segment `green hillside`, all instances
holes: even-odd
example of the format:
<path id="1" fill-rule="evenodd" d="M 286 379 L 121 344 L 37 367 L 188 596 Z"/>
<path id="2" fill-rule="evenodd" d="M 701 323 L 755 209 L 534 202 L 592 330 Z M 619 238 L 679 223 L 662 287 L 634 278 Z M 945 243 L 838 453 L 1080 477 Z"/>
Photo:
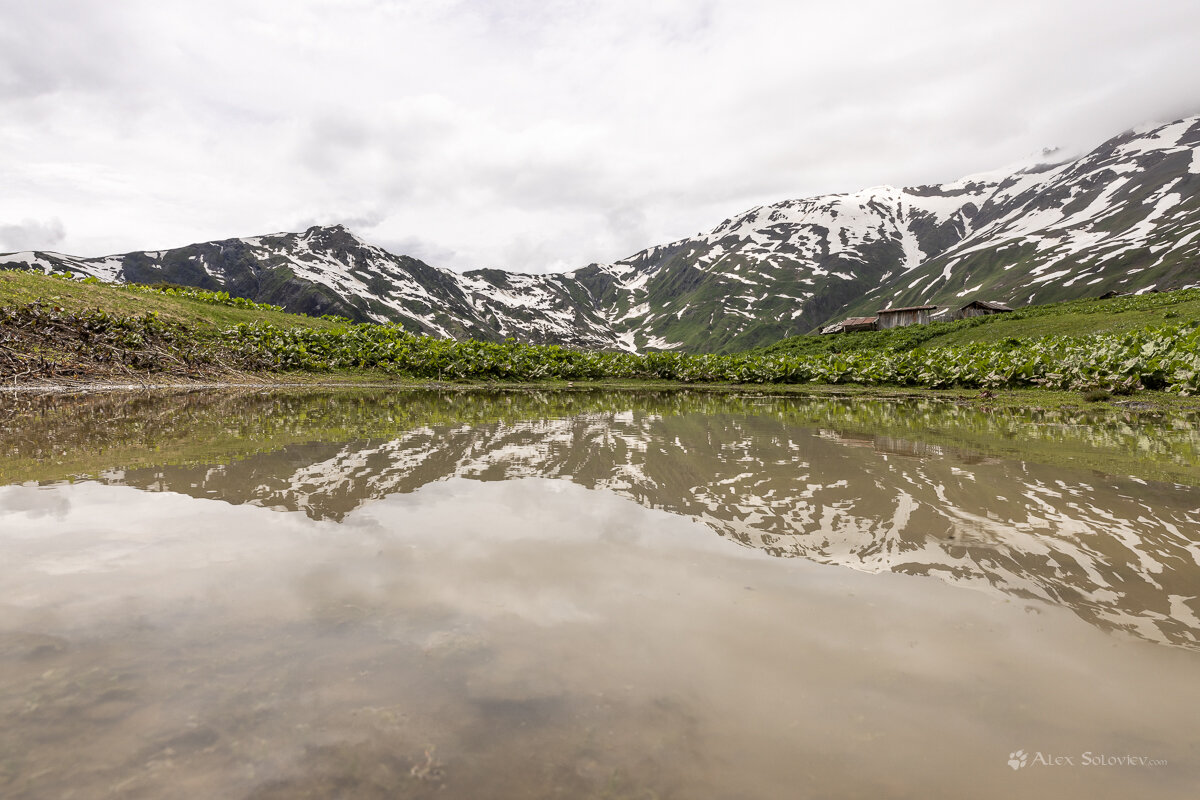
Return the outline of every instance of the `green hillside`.
<path id="1" fill-rule="evenodd" d="M 955 321 L 910 326 L 882 331 L 867 331 L 830 335 L 807 335 L 788 338 L 752 352 L 764 355 L 846 353 L 862 350 L 883 350 L 904 351 L 976 344 L 994 344 L 1009 339 L 1032 340 L 1052 336 L 1082 336 L 1123 333 L 1161 325 L 1177 325 L 1200 320 L 1200 289 L 1185 290 L 1101 299 L 1085 299 L 1025 307 L 1013 312 Z"/>
<path id="2" fill-rule="evenodd" d="M 143 287 L 104 283 L 94 280 L 75 280 L 28 271 L 0 271 L 0 306 L 19 306 L 39 302 L 71 312 L 80 312 L 98 309 L 117 316 L 134 316 L 154 312 L 165 321 L 205 330 L 214 330 L 242 323 L 262 322 L 282 327 L 329 328 L 338 323 L 331 320 L 283 312 L 272 306 L 229 297 L 223 293 L 182 287 Z"/>

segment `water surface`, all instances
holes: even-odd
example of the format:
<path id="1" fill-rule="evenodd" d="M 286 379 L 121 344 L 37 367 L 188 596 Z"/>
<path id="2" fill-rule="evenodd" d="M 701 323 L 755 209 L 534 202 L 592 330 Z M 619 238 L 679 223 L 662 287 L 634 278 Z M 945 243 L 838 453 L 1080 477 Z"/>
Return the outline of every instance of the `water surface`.
<path id="1" fill-rule="evenodd" d="M 349 393 L 10 398 L 0 449 L 0 696 L 0 797 L 219 797 L 1192 797 L 1200 774 L 1194 721 L 1200 702 L 1200 482 L 1193 420 L 1132 414 L 1113 417 L 984 413 L 947 404 L 704 394 Z M 1133 764 L 1083 763 L 1134 756 Z"/>

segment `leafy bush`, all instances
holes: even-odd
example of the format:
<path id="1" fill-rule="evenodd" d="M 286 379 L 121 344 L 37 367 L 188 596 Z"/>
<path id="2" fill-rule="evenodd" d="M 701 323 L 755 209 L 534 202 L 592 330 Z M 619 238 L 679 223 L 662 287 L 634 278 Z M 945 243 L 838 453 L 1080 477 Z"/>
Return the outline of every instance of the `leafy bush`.
<path id="1" fill-rule="evenodd" d="M 194 300 L 205 303 L 261 311 L 273 311 L 280 312 L 284 311 L 284 307 L 264 303 L 260 303 L 239 297 L 231 297 L 226 291 L 210 291 L 189 287 L 166 284 L 153 285 L 133 284 L 126 284 L 122 288 L 136 292 L 153 293 Z"/>

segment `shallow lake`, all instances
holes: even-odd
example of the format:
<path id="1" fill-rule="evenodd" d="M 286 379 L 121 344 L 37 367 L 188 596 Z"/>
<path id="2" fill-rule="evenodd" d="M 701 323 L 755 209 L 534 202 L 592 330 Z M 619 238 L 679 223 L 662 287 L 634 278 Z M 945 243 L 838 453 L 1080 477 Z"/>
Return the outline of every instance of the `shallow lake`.
<path id="1" fill-rule="evenodd" d="M 1142 413 L 1010 412 L 935 401 L 672 393 L 362 391 L 0 396 L 0 798 L 1013 798 L 1195 798 L 1200 776 L 1200 427 L 1194 417 Z"/>

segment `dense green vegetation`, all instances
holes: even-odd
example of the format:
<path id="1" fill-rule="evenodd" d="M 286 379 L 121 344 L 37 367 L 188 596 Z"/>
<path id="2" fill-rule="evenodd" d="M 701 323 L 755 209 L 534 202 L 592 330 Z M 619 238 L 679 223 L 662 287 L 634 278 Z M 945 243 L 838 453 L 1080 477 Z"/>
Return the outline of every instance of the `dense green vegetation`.
<path id="1" fill-rule="evenodd" d="M 1187 394 L 1200 392 L 1200 327 L 1193 323 L 1186 326 L 1166 326 L 1113 335 L 1086 337 L 1049 337 L 1037 340 L 1007 339 L 997 343 L 905 351 L 868 349 L 848 353 L 698 355 L 664 352 L 641 354 L 582 352 L 554 346 L 445 340 L 415 336 L 393 326 L 359 325 L 328 330 L 282 329 L 268 325 L 240 325 L 219 334 L 220 344 L 276 370 L 378 369 L 388 373 L 423 378 L 523 381 L 546 379 L 574 380 L 644 378 L 696 383 L 809 383 L 986 388 L 1030 386 L 1074 390 L 1102 389 L 1122 394 L 1144 388 Z"/>
<path id="2" fill-rule="evenodd" d="M 284 308 L 280 306 L 255 302 L 246 298 L 234 297 L 223 291 L 209 291 L 190 287 L 167 284 L 153 285 L 127 284 L 119 287 L 127 291 L 158 294 L 195 300 L 207 304 L 263 311 L 284 312 Z M 90 277 L 83 279 L 83 283 L 100 284 L 98 279 Z"/>
<path id="3" fill-rule="evenodd" d="M 1147 389 L 1187 395 L 1200 393 L 1200 290 L 1031 307 L 1011 314 L 879 332 L 793 339 L 766 350 L 724 355 L 588 352 L 553 346 L 446 340 L 414 335 L 395 325 L 348 324 L 335 319 L 317 320 L 283 314 L 271 307 L 212 292 L 175 288 L 117 288 L 41 277 L 54 291 L 102 290 L 120 298 L 136 294 L 177 304 L 169 312 L 137 314 L 67 308 L 53 295 L 54 304 L 30 303 L 0 307 L 0 377 L 12 379 L 143 372 L 209 377 L 230 370 L 331 374 L 367 370 L 387 376 L 439 381 L 660 380 L 686 383 L 787 384 L 855 384 L 871 386 L 996 389 L 1028 387 L 1095 392 L 1095 398 Z M 1183 324 L 1125 325 L 1121 332 L 1086 336 L 1057 333 L 1036 338 L 1003 335 L 1015 331 L 1089 331 L 1079 318 Z M 998 333 L 962 341 L 968 331 Z M 180 314 L 180 304 L 190 304 L 190 317 Z M 209 317 L 194 309 L 213 309 Z"/>

